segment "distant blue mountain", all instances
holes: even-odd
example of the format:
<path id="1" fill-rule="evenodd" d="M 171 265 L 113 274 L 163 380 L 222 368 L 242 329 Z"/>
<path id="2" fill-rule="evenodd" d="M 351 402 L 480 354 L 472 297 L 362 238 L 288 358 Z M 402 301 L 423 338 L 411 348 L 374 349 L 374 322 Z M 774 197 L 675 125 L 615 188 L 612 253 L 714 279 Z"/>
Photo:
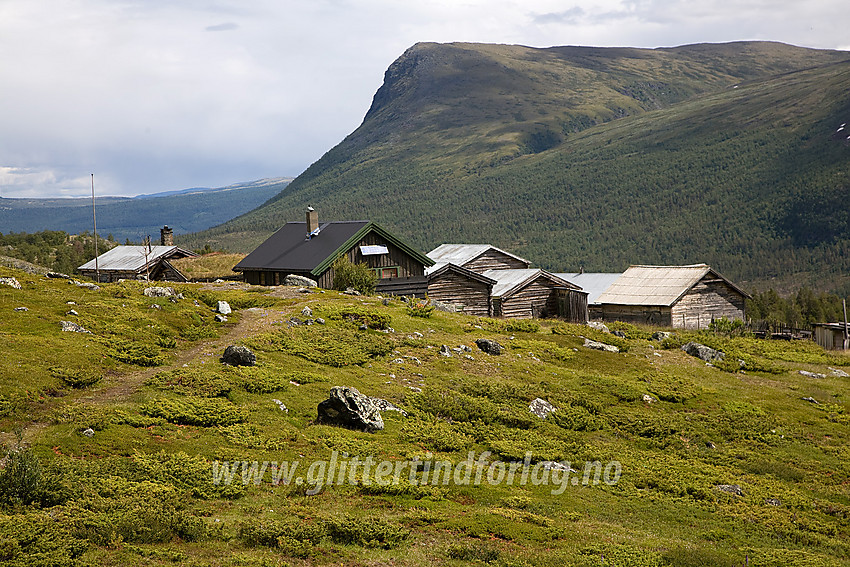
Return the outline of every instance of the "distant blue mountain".
<path id="1" fill-rule="evenodd" d="M 139 241 L 149 235 L 156 239 L 162 226 L 169 225 L 176 235 L 203 230 L 220 224 L 256 208 L 281 192 L 290 182 L 292 178 L 274 178 L 248 182 L 217 188 L 193 188 L 132 197 L 101 197 L 97 199 L 97 232 L 104 237 L 110 234 L 118 241 Z M 31 233 L 46 230 L 64 231 L 71 234 L 92 230 L 91 200 L 87 198 L 67 199 L 16 199 L 0 198 L 0 233 L 23 232 Z"/>

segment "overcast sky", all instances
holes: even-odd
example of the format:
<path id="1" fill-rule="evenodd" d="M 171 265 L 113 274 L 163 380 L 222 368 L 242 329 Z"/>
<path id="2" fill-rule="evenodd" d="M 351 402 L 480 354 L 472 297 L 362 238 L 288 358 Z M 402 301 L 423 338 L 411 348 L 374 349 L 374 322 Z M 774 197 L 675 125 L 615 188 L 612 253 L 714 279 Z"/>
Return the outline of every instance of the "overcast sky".
<path id="1" fill-rule="evenodd" d="M 132 195 L 195 187 L 216 187 L 263 177 L 296 176 L 360 124 L 388 66 L 412 44 L 423 41 L 508 43 L 540 47 L 563 45 L 654 47 L 741 40 L 771 40 L 809 47 L 850 50 L 850 9 L 844 0 L 468 0 L 0 0 L 0 197 L 90 196 L 92 172 L 98 195 Z"/>

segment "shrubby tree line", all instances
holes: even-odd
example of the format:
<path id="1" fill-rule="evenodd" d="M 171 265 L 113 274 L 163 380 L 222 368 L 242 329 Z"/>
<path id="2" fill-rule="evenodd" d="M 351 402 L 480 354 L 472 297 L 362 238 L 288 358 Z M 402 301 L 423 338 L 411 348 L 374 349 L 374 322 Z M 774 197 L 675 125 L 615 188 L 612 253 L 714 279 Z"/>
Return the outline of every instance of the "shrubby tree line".
<path id="1" fill-rule="evenodd" d="M 95 257 L 95 240 L 92 234 L 86 231 L 78 235 L 69 235 L 63 231 L 43 231 L 35 233 L 10 233 L 6 235 L 0 234 L 0 254 L 29 262 L 49 269 L 53 271 L 69 274 L 76 273 L 76 268 Z M 110 233 L 106 239 L 98 236 L 98 252 L 102 253 L 117 245 Z"/>
<path id="2" fill-rule="evenodd" d="M 777 323 L 794 327 L 809 327 L 814 323 L 835 322 L 843 321 L 844 316 L 843 312 L 842 299 L 839 295 L 823 292 L 819 293 L 807 287 L 803 287 L 795 293 L 787 297 L 782 297 L 772 288 L 766 291 L 754 293 L 751 300 L 747 301 L 746 309 L 748 318 L 754 321 L 763 321 L 771 323 Z"/>

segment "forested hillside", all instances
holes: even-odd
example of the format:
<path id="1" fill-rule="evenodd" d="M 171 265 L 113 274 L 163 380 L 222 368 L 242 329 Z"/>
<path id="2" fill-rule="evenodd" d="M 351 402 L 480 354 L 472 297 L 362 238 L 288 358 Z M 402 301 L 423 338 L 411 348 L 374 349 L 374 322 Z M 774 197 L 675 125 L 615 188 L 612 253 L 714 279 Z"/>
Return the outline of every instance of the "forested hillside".
<path id="1" fill-rule="evenodd" d="M 841 126 L 850 121 L 850 53 L 805 49 L 776 43 L 746 42 L 653 50 L 567 47 L 546 49 L 474 44 L 416 44 L 390 66 L 362 125 L 294 181 L 288 189 L 265 206 L 188 240 L 190 245 L 249 250 L 287 220 L 301 220 L 303 207 L 314 205 L 323 219 L 371 219 L 382 223 L 425 250 L 444 242 L 492 242 L 554 270 L 618 271 L 634 263 L 710 263 L 729 277 L 762 287 L 772 282 L 807 283 L 825 291 L 846 286 L 850 260 L 848 189 L 850 185 L 850 146 Z"/>
<path id="2" fill-rule="evenodd" d="M 178 234 L 202 230 L 219 224 L 257 207 L 279 193 L 289 183 L 288 177 L 243 183 L 215 189 L 197 189 L 139 196 L 134 198 L 102 197 L 97 198 L 97 213 L 98 233 L 105 236 L 110 234 L 118 241 L 130 240 L 140 242 L 149 235 L 156 239 L 162 226 L 169 225 Z M 93 229 L 91 199 L 18 199 L 0 198 L 0 234 L 19 233 L 36 233 L 42 231 L 61 231 L 74 234 Z"/>

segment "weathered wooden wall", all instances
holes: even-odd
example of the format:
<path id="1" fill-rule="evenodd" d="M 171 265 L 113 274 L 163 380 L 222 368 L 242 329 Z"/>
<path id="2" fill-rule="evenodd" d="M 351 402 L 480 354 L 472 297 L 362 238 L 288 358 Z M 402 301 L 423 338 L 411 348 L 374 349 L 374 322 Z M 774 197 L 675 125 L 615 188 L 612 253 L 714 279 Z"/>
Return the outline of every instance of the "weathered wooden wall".
<path id="1" fill-rule="evenodd" d="M 425 276 L 412 276 L 410 277 L 403 277 L 377 280 L 376 284 L 375 293 L 383 295 L 390 295 L 423 298 L 428 295 L 428 278 Z"/>
<path id="2" fill-rule="evenodd" d="M 842 329 L 837 329 L 832 327 L 820 326 L 814 326 L 814 338 L 817 344 L 826 349 L 831 350 L 843 350 L 844 333 Z"/>
<path id="3" fill-rule="evenodd" d="M 621 321 L 636 324 L 640 324 L 672 327 L 671 316 L 671 311 L 669 307 L 658 306 L 626 305 L 601 304 L 601 321 Z"/>
<path id="4" fill-rule="evenodd" d="M 428 295 L 432 300 L 448 303 L 456 303 L 464 305 L 464 313 L 477 316 L 490 316 L 490 286 L 483 282 L 477 281 L 455 272 L 447 271 L 431 280 L 428 285 Z"/>
<path id="5" fill-rule="evenodd" d="M 570 322 L 579 323 L 586 323 L 588 320 L 588 306 L 587 302 L 588 294 L 576 290 L 559 288 L 557 289 L 558 305 L 558 316 Z"/>
<path id="6" fill-rule="evenodd" d="M 502 296 L 499 315 L 506 318 L 525 318 L 554 316 L 558 314 L 558 297 L 555 283 L 542 277 L 538 277 L 507 297 Z"/>
<path id="7" fill-rule="evenodd" d="M 523 269 L 528 267 L 528 264 L 510 256 L 495 250 L 490 249 L 477 258 L 461 266 L 469 270 L 480 273 L 490 269 Z"/>
<path id="8" fill-rule="evenodd" d="M 726 317 L 730 320 L 734 319 L 745 320 L 745 300 L 744 296 L 721 279 L 711 279 L 707 277 L 696 284 L 676 303 L 672 306 L 671 311 L 672 326 L 678 328 L 703 329 L 709 326 L 712 320 Z"/>

